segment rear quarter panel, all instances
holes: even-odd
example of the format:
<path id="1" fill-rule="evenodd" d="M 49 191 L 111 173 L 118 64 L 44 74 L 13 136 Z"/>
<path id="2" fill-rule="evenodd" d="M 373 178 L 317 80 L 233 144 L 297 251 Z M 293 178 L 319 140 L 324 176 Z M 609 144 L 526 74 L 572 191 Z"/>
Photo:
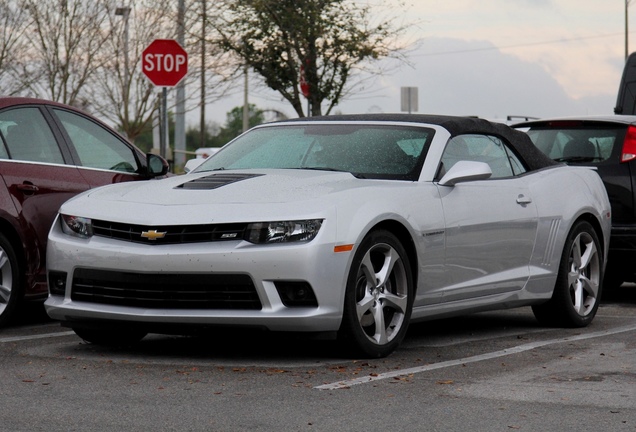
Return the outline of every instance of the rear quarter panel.
<path id="1" fill-rule="evenodd" d="M 561 166 L 542 170 L 532 175 L 538 177 L 531 185 L 534 200 L 537 206 L 539 218 L 539 227 L 531 262 L 531 281 L 528 287 L 529 292 L 541 296 L 551 293 L 556 278 L 563 249 L 566 239 L 575 222 L 584 217 L 595 222 L 605 264 L 609 242 L 609 235 L 611 227 L 610 206 L 605 187 L 595 170 L 584 167 Z"/>

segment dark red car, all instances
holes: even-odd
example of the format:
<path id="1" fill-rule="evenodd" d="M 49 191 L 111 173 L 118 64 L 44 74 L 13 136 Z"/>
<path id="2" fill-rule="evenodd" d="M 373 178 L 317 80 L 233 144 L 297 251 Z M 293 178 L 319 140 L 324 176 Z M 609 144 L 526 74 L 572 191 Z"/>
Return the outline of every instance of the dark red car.
<path id="1" fill-rule="evenodd" d="M 95 187 L 118 182 L 150 179 L 167 173 L 168 165 L 164 158 L 153 154 L 146 155 L 107 125 L 75 108 L 45 100 L 26 98 L 0 97 L 0 236 L 0 326 L 8 321 L 22 300 L 44 299 L 47 295 L 45 264 L 47 235 L 60 205 L 74 195 Z"/>

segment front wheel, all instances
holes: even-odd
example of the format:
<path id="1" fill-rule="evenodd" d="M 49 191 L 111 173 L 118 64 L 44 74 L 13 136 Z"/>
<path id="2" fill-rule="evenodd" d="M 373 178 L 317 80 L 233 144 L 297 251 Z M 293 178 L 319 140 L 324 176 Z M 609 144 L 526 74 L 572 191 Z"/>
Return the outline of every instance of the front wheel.
<path id="1" fill-rule="evenodd" d="M 17 256 L 12 245 L 4 235 L 0 234 L 0 327 L 4 326 L 12 317 L 22 298 L 23 293 L 22 282 L 22 275 L 23 271 L 20 268 Z"/>
<path id="2" fill-rule="evenodd" d="M 355 255 L 347 281 L 345 296 L 343 319 L 339 333 L 340 338 L 354 355 L 372 358 L 385 357 L 396 349 L 406 334 L 410 318 L 413 301 L 413 282 L 409 260 L 405 250 L 398 239 L 388 231 L 374 231 L 363 240 Z"/>
<path id="3" fill-rule="evenodd" d="M 585 327 L 593 320 L 599 305 L 602 288 L 603 259 L 599 241 L 596 232 L 588 222 L 580 221 L 572 229 L 566 241 L 561 259 L 556 282 L 552 298 L 547 302 L 533 307 L 534 316 L 543 324 L 566 327 Z"/>

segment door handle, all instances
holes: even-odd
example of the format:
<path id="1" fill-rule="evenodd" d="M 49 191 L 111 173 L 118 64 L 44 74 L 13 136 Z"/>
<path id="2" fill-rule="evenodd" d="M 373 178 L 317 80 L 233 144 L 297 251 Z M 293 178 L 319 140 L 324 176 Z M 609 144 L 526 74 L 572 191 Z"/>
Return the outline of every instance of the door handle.
<path id="1" fill-rule="evenodd" d="M 31 195 L 36 193 L 39 189 L 37 186 L 30 183 L 22 183 L 24 184 L 19 184 L 17 185 L 17 189 L 26 195 Z"/>
<path id="2" fill-rule="evenodd" d="M 532 199 L 523 195 L 524 194 L 521 194 L 517 197 L 516 202 L 519 204 L 523 206 L 531 203 L 532 201 Z"/>

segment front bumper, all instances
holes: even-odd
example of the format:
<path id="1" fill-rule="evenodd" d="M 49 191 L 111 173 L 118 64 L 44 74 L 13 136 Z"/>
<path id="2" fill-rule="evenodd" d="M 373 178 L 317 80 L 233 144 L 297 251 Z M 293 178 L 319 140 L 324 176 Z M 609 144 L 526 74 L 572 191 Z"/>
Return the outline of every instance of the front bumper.
<path id="1" fill-rule="evenodd" d="M 47 268 L 49 275 L 66 275 L 45 302 L 46 311 L 50 317 L 71 326 L 100 323 L 118 325 L 127 323 L 159 328 L 169 326 L 239 326 L 260 327 L 275 331 L 291 331 L 314 332 L 337 331 L 341 322 L 347 273 L 353 252 L 334 252 L 334 243 L 321 241 L 319 236 L 309 243 L 266 245 L 257 245 L 237 240 L 217 242 L 170 245 L 148 245 L 131 243 L 95 236 L 88 240 L 74 238 L 61 233 L 56 222 L 49 236 L 47 255 Z M 142 302 L 122 304 L 107 304 L 101 300 L 94 302 L 86 295 L 78 297 L 73 286 L 77 273 L 90 274 L 99 272 L 134 278 L 139 286 L 143 286 L 145 278 L 152 284 L 161 279 L 163 289 L 170 286 L 170 280 L 181 280 L 173 285 L 177 291 L 185 288 L 193 280 L 219 277 L 232 280 L 232 275 L 240 275 L 243 280 L 251 280 L 261 308 L 243 308 L 219 309 L 206 302 L 204 307 L 197 307 L 195 302 L 182 307 L 174 307 L 174 303 L 146 304 Z M 308 283 L 314 293 L 317 305 L 288 307 L 279 293 L 281 283 Z"/>

